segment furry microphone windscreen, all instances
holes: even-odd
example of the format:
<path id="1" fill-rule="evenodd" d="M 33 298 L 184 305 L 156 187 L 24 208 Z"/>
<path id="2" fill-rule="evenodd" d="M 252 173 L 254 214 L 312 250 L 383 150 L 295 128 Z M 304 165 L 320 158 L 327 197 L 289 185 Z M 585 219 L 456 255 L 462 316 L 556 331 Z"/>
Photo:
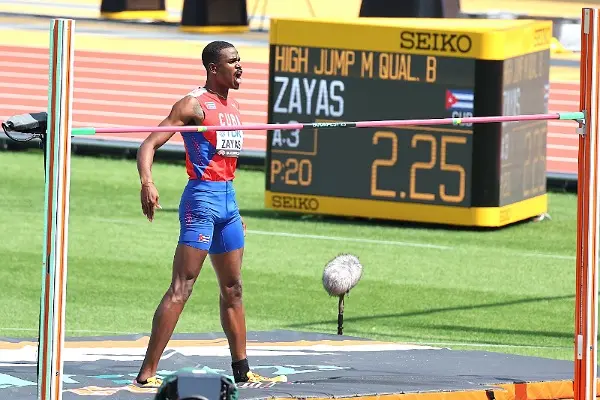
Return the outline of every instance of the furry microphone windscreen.
<path id="1" fill-rule="evenodd" d="M 356 256 L 349 254 L 340 254 L 329 262 L 325 267 L 323 274 L 323 285 L 325 289 L 330 296 L 340 296 L 350 291 L 358 282 L 361 278 L 362 274 L 362 266 L 359 260 Z"/>

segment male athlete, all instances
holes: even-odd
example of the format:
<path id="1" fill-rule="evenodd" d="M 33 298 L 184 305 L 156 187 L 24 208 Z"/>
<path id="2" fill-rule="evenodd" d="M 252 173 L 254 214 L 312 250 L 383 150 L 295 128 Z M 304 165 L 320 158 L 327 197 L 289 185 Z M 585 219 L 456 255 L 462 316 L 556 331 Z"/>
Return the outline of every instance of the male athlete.
<path id="1" fill-rule="evenodd" d="M 257 382 L 269 380 L 250 371 L 246 353 L 246 337 L 245 314 L 242 298 L 241 266 L 244 246 L 245 226 L 240 215 L 232 182 L 236 171 L 237 159 L 243 144 L 243 131 L 232 131 L 182 132 L 186 153 L 186 167 L 189 180 L 182 194 L 179 207 L 180 232 L 173 262 L 172 281 L 154 315 L 151 335 L 145 358 L 134 382 L 135 386 L 158 387 L 163 382 L 156 375 L 159 360 L 173 332 L 208 253 L 217 276 L 220 288 L 220 320 L 230 347 L 233 375 L 236 382 Z M 229 89 L 239 89 L 242 78 L 242 70 L 237 50 L 231 43 L 216 41 L 207 45 L 202 52 L 202 61 L 207 73 L 206 85 L 193 90 L 174 104 L 169 114 L 158 126 L 210 125 L 217 126 L 242 124 L 238 102 L 229 97 Z M 138 152 L 137 162 L 141 183 L 141 204 L 144 215 L 152 222 L 156 208 L 160 208 L 158 191 L 153 182 L 151 171 L 155 151 L 170 139 L 175 132 L 150 134 L 141 145 Z M 273 378 L 280 381 L 286 377 Z"/>

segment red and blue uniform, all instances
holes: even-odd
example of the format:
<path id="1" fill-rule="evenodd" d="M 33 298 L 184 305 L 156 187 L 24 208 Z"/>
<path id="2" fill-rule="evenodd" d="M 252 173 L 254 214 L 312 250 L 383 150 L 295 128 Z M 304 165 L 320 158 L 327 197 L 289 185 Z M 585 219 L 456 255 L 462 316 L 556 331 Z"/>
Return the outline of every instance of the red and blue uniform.
<path id="1" fill-rule="evenodd" d="M 233 185 L 238 159 L 243 143 L 243 131 L 228 131 L 182 132 L 186 158 L 186 168 L 189 179 L 181 197 L 179 208 L 180 230 L 179 243 L 205 250 L 212 254 L 217 254 L 232 251 L 244 246 L 243 228 Z M 242 125 L 238 102 L 230 98 L 226 100 L 200 87 L 187 94 L 197 99 L 204 113 L 203 126 L 223 126 Z"/>

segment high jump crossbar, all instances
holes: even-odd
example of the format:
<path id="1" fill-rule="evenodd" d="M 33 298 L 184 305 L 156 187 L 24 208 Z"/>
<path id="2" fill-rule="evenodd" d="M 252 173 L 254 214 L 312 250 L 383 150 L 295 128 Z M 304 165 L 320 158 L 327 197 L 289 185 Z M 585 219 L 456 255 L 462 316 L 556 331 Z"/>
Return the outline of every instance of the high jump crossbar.
<path id="1" fill-rule="evenodd" d="M 580 112 L 528 116 L 510 116 L 455 118 L 419 120 L 343 122 L 323 125 L 318 123 L 296 124 L 257 124 L 252 126 L 176 127 L 168 131 L 189 131 L 255 129 L 300 129 L 314 127 L 325 128 L 414 125 L 452 124 L 551 119 L 570 119 L 579 122 L 577 233 L 575 328 L 574 343 L 574 369 L 573 392 L 575 400 L 596 400 L 597 389 L 598 279 L 600 208 L 598 121 L 599 95 L 598 59 L 600 51 L 599 28 L 600 14 L 598 9 L 582 8 L 580 72 Z M 45 165 L 45 183 L 44 232 L 38 354 L 38 400 L 61 400 L 63 379 L 68 240 L 71 146 L 71 135 L 90 135 L 103 132 L 152 132 L 167 128 L 147 127 L 92 128 L 72 128 L 73 81 L 75 21 L 71 19 L 52 19 L 50 27 L 48 111 L 47 133 L 43 137 L 47 154 Z"/>

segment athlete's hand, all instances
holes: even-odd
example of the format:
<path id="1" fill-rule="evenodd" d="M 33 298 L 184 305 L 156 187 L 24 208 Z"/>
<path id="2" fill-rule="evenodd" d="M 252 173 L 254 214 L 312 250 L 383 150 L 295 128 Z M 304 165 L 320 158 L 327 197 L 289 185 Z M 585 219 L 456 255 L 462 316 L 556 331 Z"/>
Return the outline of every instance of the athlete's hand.
<path id="1" fill-rule="evenodd" d="M 243 228 L 244 234 L 244 238 L 246 235 L 246 225 L 242 217 L 241 220 Z"/>
<path id="2" fill-rule="evenodd" d="M 159 195 L 157 190 L 153 183 L 142 184 L 141 191 L 141 202 L 142 210 L 144 214 L 148 219 L 151 223 L 153 221 L 155 209 L 157 208 L 161 208 L 159 201 Z"/>

